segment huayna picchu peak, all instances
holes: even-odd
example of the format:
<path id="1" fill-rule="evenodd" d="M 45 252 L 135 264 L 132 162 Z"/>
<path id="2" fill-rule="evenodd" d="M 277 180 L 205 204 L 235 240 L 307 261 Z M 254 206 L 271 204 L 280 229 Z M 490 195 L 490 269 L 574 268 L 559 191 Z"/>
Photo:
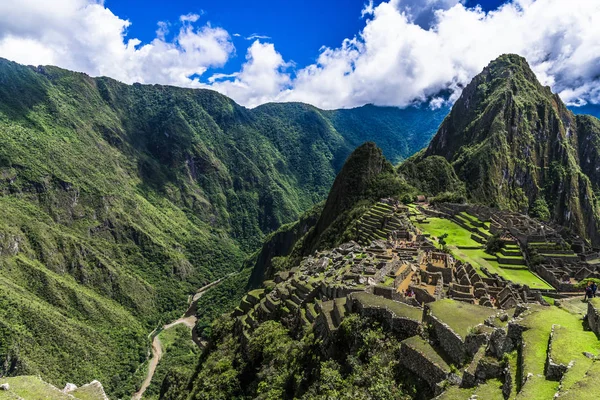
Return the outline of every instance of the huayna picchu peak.
<path id="1" fill-rule="evenodd" d="M 586 116 L 575 116 L 550 89 L 541 85 L 523 57 L 515 55 L 503 55 L 488 65 L 464 90 L 427 148 L 417 159 L 422 160 L 430 156 L 443 156 L 452 165 L 457 175 L 466 185 L 469 200 L 508 210 L 531 214 L 562 225 L 576 234 L 591 240 L 594 245 L 600 245 L 600 208 L 597 194 L 600 190 L 597 164 L 592 168 L 593 162 L 597 160 L 599 127 L 597 119 Z M 540 209 L 547 209 L 550 213 L 536 214 Z"/>
<path id="2" fill-rule="evenodd" d="M 499 400 L 588 398 L 600 374 L 600 305 L 595 293 L 600 280 L 600 119 L 572 113 L 550 88 L 542 86 L 523 56 L 507 54 L 491 62 L 462 91 L 451 110 L 421 105 L 403 109 L 373 106 L 327 111 L 302 103 L 263 104 L 251 110 L 214 91 L 155 85 L 127 85 L 109 78 L 96 78 L 50 66 L 27 67 L 0 58 L 0 399 L 50 399 L 380 399 Z"/>

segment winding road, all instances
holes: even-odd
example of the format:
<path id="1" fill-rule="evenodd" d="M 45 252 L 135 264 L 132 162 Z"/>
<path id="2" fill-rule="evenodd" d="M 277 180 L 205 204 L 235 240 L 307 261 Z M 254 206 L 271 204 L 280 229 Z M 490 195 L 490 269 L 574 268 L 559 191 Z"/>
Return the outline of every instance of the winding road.
<path id="1" fill-rule="evenodd" d="M 196 315 L 196 304 L 198 300 L 207 290 L 220 283 L 222 280 L 235 274 L 235 273 L 228 275 L 201 288 L 197 291 L 191 299 L 189 307 L 182 317 L 163 326 L 162 329 L 156 329 L 148 336 L 152 337 L 152 357 L 149 362 L 147 374 L 138 392 L 137 392 L 132 396 L 132 400 L 140 400 L 151 382 L 157 366 L 162 356 L 162 347 L 159 337 L 159 333 L 180 324 L 185 324 L 188 328 L 192 329 L 192 338 L 197 345 L 202 348 L 205 344 L 196 335 L 194 329 L 197 320 Z"/>

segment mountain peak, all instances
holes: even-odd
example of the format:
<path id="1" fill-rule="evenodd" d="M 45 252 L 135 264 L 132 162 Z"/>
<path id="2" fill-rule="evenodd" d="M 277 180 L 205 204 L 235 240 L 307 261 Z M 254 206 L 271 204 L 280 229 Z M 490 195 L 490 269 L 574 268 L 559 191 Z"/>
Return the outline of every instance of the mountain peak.
<path id="1" fill-rule="evenodd" d="M 467 85 L 426 150 L 424 156 L 443 156 L 451 163 L 460 179 L 465 182 L 471 200 L 486 203 L 492 206 L 525 213 L 531 212 L 534 204 L 542 201 L 548 204 L 555 222 L 568 227 L 573 231 L 598 243 L 596 228 L 600 222 L 598 209 L 595 203 L 593 191 L 594 183 L 580 177 L 579 154 L 573 149 L 582 148 L 580 143 L 587 135 L 579 129 L 577 120 L 560 99 L 547 87 L 542 86 L 524 58 L 513 54 L 505 54 L 493 61 Z M 557 172 L 557 167 L 566 174 Z"/>

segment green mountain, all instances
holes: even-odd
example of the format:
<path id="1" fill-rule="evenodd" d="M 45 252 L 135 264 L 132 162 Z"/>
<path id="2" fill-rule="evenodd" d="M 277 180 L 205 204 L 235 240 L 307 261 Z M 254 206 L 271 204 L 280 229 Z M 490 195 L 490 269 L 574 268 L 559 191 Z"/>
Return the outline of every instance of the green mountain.
<path id="1" fill-rule="evenodd" d="M 267 237 L 261 250 L 248 261 L 254 266 L 249 282 L 255 289 L 247 293 L 233 314 L 217 319 L 211 329 L 209 347 L 203 352 L 195 372 L 170 371 L 162 383 L 162 399 L 292 398 L 315 399 L 323 398 L 430 399 L 443 392 L 441 399 L 489 398 L 494 399 L 521 398 L 543 399 L 581 395 L 598 375 L 594 356 L 600 348 L 597 336 L 581 324 L 582 315 L 597 319 L 597 303 L 587 306 L 578 299 L 566 300 L 558 308 L 520 294 L 508 311 L 468 304 L 472 299 L 432 301 L 423 309 L 406 306 L 421 304 L 396 293 L 397 279 L 417 283 L 419 274 L 400 261 L 392 262 L 395 252 L 416 263 L 414 246 L 398 250 L 379 242 L 369 247 L 360 239 L 364 230 L 378 238 L 394 229 L 411 230 L 410 225 L 428 217 L 417 207 L 406 208 L 381 199 L 391 197 L 409 202 L 422 193 L 435 197 L 435 201 L 465 201 L 527 213 L 565 226 L 598 244 L 598 174 L 600 121 L 591 116 L 575 116 L 550 89 L 541 86 L 523 58 L 507 54 L 492 62 L 465 90 L 427 148 L 394 169 L 372 142 L 355 149 L 338 175 L 326 201 Z M 449 290 L 445 296 L 460 298 L 471 278 L 479 277 L 478 288 L 496 289 L 498 300 L 514 291 L 530 291 L 528 286 L 506 286 L 504 279 L 472 269 L 468 274 L 460 260 L 453 274 L 465 274 L 461 283 L 430 283 L 431 288 Z M 471 230 L 466 230 L 469 246 L 456 247 L 484 254 L 485 247 L 472 240 Z M 490 226 L 463 211 L 465 225 Z M 508 271 L 530 272 L 527 266 L 508 265 Z M 460 359 L 461 344 L 472 349 L 469 357 Z M 564 375 L 564 380 L 553 374 L 558 358 Z M 452 228 L 440 230 L 438 245 L 442 244 Z M 518 244 L 511 244 L 507 254 L 522 253 Z M 433 276 L 423 271 L 419 279 L 427 281 Z M 415 322 L 422 323 L 421 329 L 408 332 Z M 517 301 L 534 304 L 514 309 Z M 431 273 L 443 275 L 433 264 Z M 579 368 L 568 369 L 569 359 Z M 542 293 L 529 293 L 540 300 Z M 400 209 L 404 217 L 394 219 Z M 357 239 L 362 245 L 346 242 Z"/>
<path id="2" fill-rule="evenodd" d="M 574 115 L 550 89 L 541 85 L 525 60 L 517 55 L 504 55 L 491 63 L 467 86 L 425 151 L 412 161 L 418 165 L 432 156 L 443 156 L 451 165 L 459 179 L 465 182 L 469 200 L 545 218 L 568 228 L 575 233 L 590 240 L 596 245 L 600 244 L 600 206 L 597 201 L 600 188 L 597 166 L 600 123 L 595 117 Z"/>
<path id="3" fill-rule="evenodd" d="M 0 260 L 0 375 L 39 375 L 56 386 L 100 380 L 111 397 L 129 396 L 142 377 L 148 348 L 147 334 L 161 323 L 183 314 L 189 294 L 207 283 L 239 269 L 245 256 L 259 247 L 265 235 L 290 222 L 325 198 L 335 176 L 352 149 L 367 140 L 391 144 L 386 150 L 391 159 L 402 160 L 422 148 L 445 113 L 416 107 L 405 110 L 367 106 L 356 110 L 324 111 L 302 104 L 269 104 L 250 111 L 216 92 L 152 85 L 126 85 L 107 78 L 95 78 L 53 67 L 28 67 L 0 59 Z M 427 117 L 430 126 L 424 131 L 417 121 Z"/>

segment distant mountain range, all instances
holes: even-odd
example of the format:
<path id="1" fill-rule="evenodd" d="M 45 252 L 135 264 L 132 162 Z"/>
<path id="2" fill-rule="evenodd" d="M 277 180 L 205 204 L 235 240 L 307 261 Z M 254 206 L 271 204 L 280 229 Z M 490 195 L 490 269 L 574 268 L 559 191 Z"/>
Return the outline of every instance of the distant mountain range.
<path id="1" fill-rule="evenodd" d="M 369 139 L 381 145 L 387 157 L 397 163 L 425 147 L 448 111 L 414 107 L 403 109 L 367 106 L 352 110 L 324 111 L 305 104 L 267 104 L 250 111 L 214 91 L 185 89 L 155 85 L 126 85 L 108 78 L 95 78 L 53 67 L 27 67 L 0 58 L 0 374 L 38 374 L 57 386 L 100 379 L 111 397 L 124 397 L 132 394 L 139 378 L 135 372 L 146 357 L 146 335 L 160 323 L 184 312 L 188 294 L 207 283 L 239 269 L 244 258 L 259 247 L 264 237 L 325 198 L 337 173 L 353 149 Z"/>
<path id="2" fill-rule="evenodd" d="M 390 320 L 404 303 L 395 300 L 397 275 L 389 275 L 391 291 L 385 291 L 385 278 L 360 279 L 364 253 L 350 254 L 346 250 L 357 245 L 348 241 L 360 238 L 361 218 L 367 217 L 362 228 L 378 230 L 387 223 L 384 198 L 391 197 L 409 203 L 424 193 L 434 202 L 470 202 L 523 213 L 564 228 L 560 233 L 569 240 L 578 235 L 594 246 L 599 246 L 600 120 L 588 115 L 574 115 L 549 88 L 541 85 L 523 58 L 516 55 L 503 55 L 492 62 L 466 87 L 428 146 L 395 168 L 374 143 L 364 143 L 352 153 L 337 176 L 325 203 L 313 208 L 294 223 L 285 225 L 267 238 L 260 251 L 250 258 L 254 267 L 250 279 L 251 288 L 234 313 L 217 320 L 212 331 L 210 348 L 201 357 L 195 372 L 187 375 L 174 370 L 171 378 L 163 380 L 164 399 L 217 398 L 361 398 L 432 398 L 413 377 L 397 365 L 401 352 L 393 346 L 400 344 L 396 334 L 406 328 L 406 321 L 395 324 Z M 515 371 L 520 383 L 507 385 L 489 379 L 497 394 L 481 393 L 479 397 L 508 398 L 510 393 L 543 399 L 552 397 L 558 389 L 549 385 L 548 393 L 538 393 L 518 358 L 523 357 L 525 346 L 519 345 L 519 350 L 503 357 L 510 366 L 503 370 L 505 374 Z M 423 376 L 433 375 L 429 366 L 447 362 L 431 349 L 442 341 L 433 325 L 423 328 L 425 340 L 415 347 L 420 354 L 432 361 L 412 368 L 424 368 Z M 545 319 L 544 323 L 551 325 L 543 335 L 530 334 L 537 348 L 527 351 L 527 358 L 537 358 L 541 366 L 547 365 L 548 332 L 555 327 Z M 363 320 L 346 306 L 354 290 L 370 290 L 368 305 L 358 309 L 370 308 Z M 447 323 L 461 324 L 469 312 L 459 313 L 461 306 L 452 300 L 442 300 L 450 306 L 443 312 Z M 548 318 L 538 313 L 538 319 L 555 318 L 555 311 L 580 324 L 580 310 L 570 315 L 567 308 L 532 306 L 531 309 L 548 311 Z M 384 243 L 374 243 L 377 267 L 368 273 L 374 277 L 389 264 Z M 351 319 L 331 336 L 319 335 L 319 330 L 327 325 L 332 332 L 348 312 Z M 401 273 L 411 274 L 418 270 L 416 265 L 399 261 Z M 493 364 L 489 346 L 480 347 L 480 355 Z M 457 387 L 442 398 L 466 398 Z M 505 325 L 487 326 L 494 338 Z M 474 361 L 469 368 L 459 368 L 457 374 L 480 367 Z M 419 315 L 430 315 L 431 307 L 415 311 Z M 534 392 L 521 391 L 525 381 Z M 347 268 L 344 259 L 358 269 Z M 465 335 L 452 343 L 465 341 Z M 317 267 L 311 276 L 310 265 Z M 500 311 L 483 308 L 487 313 Z"/>

